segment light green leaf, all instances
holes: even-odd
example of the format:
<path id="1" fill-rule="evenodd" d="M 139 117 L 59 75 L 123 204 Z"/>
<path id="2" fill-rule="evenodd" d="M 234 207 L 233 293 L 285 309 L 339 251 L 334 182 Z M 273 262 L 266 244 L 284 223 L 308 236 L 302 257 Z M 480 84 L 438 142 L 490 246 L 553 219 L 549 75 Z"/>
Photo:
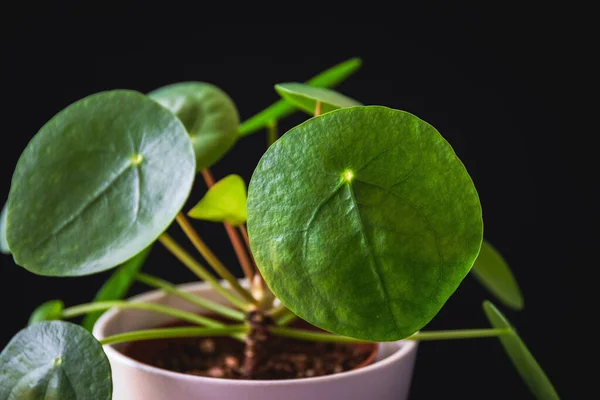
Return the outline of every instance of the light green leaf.
<path id="1" fill-rule="evenodd" d="M 13 400 L 24 399 L 33 400 L 110 400 L 112 396 L 112 385 L 110 364 L 99 342 L 83 328 L 71 323 L 61 321 L 39 322 L 19 332 L 9 343 L 0 355 L 0 399 Z"/>
<path id="2" fill-rule="evenodd" d="M 68 276 L 84 275 L 99 272 L 121 264 L 147 247 L 168 227 L 182 207 L 189 194 L 195 175 L 195 158 L 191 142 L 183 125 L 173 114 L 142 94 L 132 91 L 119 90 L 92 95 L 72 104 L 49 121 L 30 142 L 20 158 L 14 173 L 8 201 L 7 238 L 16 263 L 39 275 Z"/>
<path id="3" fill-rule="evenodd" d="M 312 87 L 308 85 L 299 83 L 282 83 L 275 86 L 276 91 L 284 98 L 299 108 L 312 115 L 316 113 L 316 106 L 319 101 L 321 104 L 321 114 L 342 108 L 357 106 L 361 104 L 355 100 L 330 89 Z"/>
<path id="4" fill-rule="evenodd" d="M 211 84 L 202 82 L 185 82 L 166 86 L 150 92 L 148 96 L 168 109 L 182 121 L 192 139 L 196 157 L 196 166 L 197 170 L 208 168 L 221 159 L 226 152 L 233 146 L 237 138 L 237 133 L 239 125 L 239 116 L 235 104 L 227 94 L 219 88 Z"/>
<path id="5" fill-rule="evenodd" d="M 246 187 L 245 183 L 241 177 L 237 175 L 229 175 L 218 182 L 212 187 L 208 191 L 198 204 L 192 208 L 188 214 L 192 218 L 217 222 L 228 222 L 235 226 L 243 224 L 247 218 L 246 204 L 247 198 Z"/>
<path id="6" fill-rule="evenodd" d="M 531 391 L 538 400 L 556 400 L 560 398 L 543 370 L 528 349 L 525 344 L 506 318 L 490 301 L 484 301 L 483 307 L 487 317 L 494 328 L 505 328 L 510 330 L 510 334 L 498 336 L 507 354 L 515 367 Z"/>
<path id="7" fill-rule="evenodd" d="M 116 269 L 116 270 L 100 289 L 94 298 L 94 302 L 114 300 L 119 300 L 124 298 L 135 280 L 138 273 L 150 254 L 152 246 L 150 246 L 135 256 Z M 81 325 L 86 329 L 91 332 L 95 323 L 104 312 L 100 311 L 86 314 Z"/>
<path id="8" fill-rule="evenodd" d="M 248 210 L 248 227 L 253 254 L 265 280 L 278 298 L 298 316 L 323 329 L 356 338 L 379 341 L 397 340 L 408 336 L 420 329 L 433 318 L 469 271 L 480 249 L 483 228 L 480 202 L 471 178 L 451 147 L 431 125 L 408 113 L 379 106 L 362 106 L 334 111 L 309 120 L 286 133 L 262 157 L 249 185 Z"/>
<path id="9" fill-rule="evenodd" d="M 64 308 L 64 304 L 62 300 L 50 300 L 37 307 L 31 315 L 28 322 L 28 325 L 32 325 L 43 321 L 60 320 L 62 319 L 62 312 Z"/>
<path id="10" fill-rule="evenodd" d="M 520 289 L 508 265 L 503 258 L 489 242 L 485 241 L 482 244 L 481 250 L 473 266 L 472 271 L 477 280 L 504 304 L 509 307 L 518 310 L 523 309 L 524 303 Z"/>
<path id="11" fill-rule="evenodd" d="M 6 239 L 6 230 L 7 208 L 7 204 L 5 204 L 2 209 L 0 213 L 0 253 L 6 254 L 10 254 L 10 250 L 8 246 L 8 243 Z"/>
<path id="12" fill-rule="evenodd" d="M 284 100 L 280 100 L 241 124 L 238 133 L 239 136 L 246 136 L 266 127 L 267 125 L 292 114 L 296 109 L 292 104 Z M 352 58 L 334 66 L 307 81 L 307 84 L 314 87 L 327 88 L 334 87 L 343 81 L 359 69 L 363 61 L 359 58 Z"/>

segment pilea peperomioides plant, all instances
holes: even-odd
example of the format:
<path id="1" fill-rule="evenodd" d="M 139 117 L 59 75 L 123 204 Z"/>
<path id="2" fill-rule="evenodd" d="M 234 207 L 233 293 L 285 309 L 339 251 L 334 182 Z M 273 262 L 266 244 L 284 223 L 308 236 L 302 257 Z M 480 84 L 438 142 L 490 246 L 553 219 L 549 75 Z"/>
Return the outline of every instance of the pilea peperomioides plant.
<path id="1" fill-rule="evenodd" d="M 240 125 L 235 104 L 223 91 L 207 83 L 191 82 L 167 86 L 145 95 L 134 91 L 118 90 L 94 94 L 67 107 L 44 125 L 25 149 L 15 169 L 8 199 L 0 219 L 0 249 L 26 270 L 45 276 L 82 276 L 118 267 L 91 303 L 65 308 L 62 300 L 47 301 L 32 313 L 29 326 L 17 334 L 0 355 L 0 399 L 111 399 L 111 368 L 101 346 L 154 338 L 231 336 L 246 343 L 247 352 L 239 374 L 250 380 L 261 358 L 262 343 L 272 335 L 312 341 L 348 342 L 455 339 L 497 336 L 532 392 L 540 399 L 559 398 L 545 375 L 505 317 L 488 301 L 483 306 L 493 328 L 451 331 L 420 331 L 436 314 L 470 271 L 504 304 L 518 310 L 524 306 L 519 289 L 503 258 L 483 239 L 482 213 L 477 191 L 467 171 L 447 141 L 432 126 L 409 113 L 380 106 L 367 106 L 329 89 L 359 68 L 360 60 L 352 59 L 320 74 L 305 84 L 289 83 L 275 86 L 284 99 Z M 225 305 L 181 291 L 175 285 L 140 271 L 155 242 L 160 242 L 194 274 L 214 287 L 227 301 Z M 143 309 L 172 316 L 193 326 L 127 332 L 98 341 L 89 332 L 101 312 L 114 307 Z M 232 175 L 215 182 L 208 168 L 220 159 L 238 139 L 267 127 L 270 146 L 254 171 L 248 190 L 240 176 Z M 241 284 L 208 247 L 187 218 L 223 223 L 249 284 Z M 135 280 L 165 291 L 219 315 L 218 319 L 156 304 L 122 300 Z M 209 271 L 164 231 L 175 221 L 214 272 Z M 299 108 L 314 116 L 277 139 L 277 121 Z M 196 177 L 199 171 L 208 187 L 206 195 L 185 215 L 182 211 Z M 297 316 L 327 332 L 302 330 L 288 326 Z M 62 320 L 86 315 L 82 327 Z"/>

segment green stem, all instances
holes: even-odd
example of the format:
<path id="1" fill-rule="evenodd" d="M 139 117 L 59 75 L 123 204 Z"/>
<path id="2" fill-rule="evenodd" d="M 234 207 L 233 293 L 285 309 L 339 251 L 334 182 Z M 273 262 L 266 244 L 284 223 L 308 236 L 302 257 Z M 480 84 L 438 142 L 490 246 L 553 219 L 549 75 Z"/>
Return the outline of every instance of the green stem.
<path id="1" fill-rule="evenodd" d="M 176 220 L 186 235 L 194 246 L 204 258 L 209 265 L 215 270 L 220 277 L 230 283 L 231 287 L 247 301 L 250 303 L 257 305 L 258 301 L 253 297 L 249 291 L 242 287 L 234 275 L 229 272 L 229 271 L 216 256 L 204 241 L 203 241 L 184 215 L 180 213 L 177 215 Z"/>
<path id="2" fill-rule="evenodd" d="M 192 323 L 210 327 L 224 327 L 225 325 L 215 320 L 184 311 L 174 308 L 151 303 L 119 301 L 104 301 L 100 302 L 88 303 L 64 309 L 62 315 L 64 319 L 72 318 L 92 312 L 99 311 L 104 311 L 111 308 L 130 309 L 139 309 L 168 315 Z"/>
<path id="3" fill-rule="evenodd" d="M 406 338 L 404 340 L 422 341 L 437 340 L 462 339 L 492 337 L 500 336 L 511 333 L 509 329 L 474 329 L 472 330 L 438 331 L 424 332 L 420 332 Z M 368 343 L 372 342 L 344 336 L 314 331 L 282 327 L 278 326 L 268 328 L 272 334 L 279 336 L 311 341 L 322 342 L 351 343 Z"/>
<path id="4" fill-rule="evenodd" d="M 276 325 L 281 327 L 286 326 L 298 318 L 293 312 L 289 311 L 289 312 L 285 314 L 276 321 Z"/>
<path id="5" fill-rule="evenodd" d="M 154 276 L 143 273 L 138 273 L 136 277 L 137 280 L 149 286 L 160 289 L 166 292 L 181 298 L 195 305 L 212 311 L 218 314 L 236 321 L 244 321 L 244 315 L 243 313 L 213 301 L 197 296 L 191 294 L 178 289 L 172 284 L 164 280 Z"/>
<path id="6" fill-rule="evenodd" d="M 268 147 L 270 147 L 278 138 L 278 124 L 277 120 L 273 120 L 267 124 L 267 129 Z"/>
<path id="7" fill-rule="evenodd" d="M 189 337 L 225 336 L 236 334 L 244 333 L 247 329 L 245 325 L 233 325 L 220 328 L 188 328 L 190 327 L 142 330 L 124 333 L 106 337 L 99 342 L 103 345 L 116 344 L 118 343 L 144 340 Z"/>
<path id="8" fill-rule="evenodd" d="M 218 280 L 188 253 L 166 233 L 164 233 L 159 237 L 159 241 L 176 257 L 197 276 L 207 282 L 219 293 L 234 305 L 245 311 L 248 309 L 248 304 L 225 288 L 220 284 Z"/>
<path id="9" fill-rule="evenodd" d="M 269 310 L 267 313 L 270 317 L 276 319 L 287 313 L 290 310 L 283 304 L 279 304 L 279 305 Z"/>

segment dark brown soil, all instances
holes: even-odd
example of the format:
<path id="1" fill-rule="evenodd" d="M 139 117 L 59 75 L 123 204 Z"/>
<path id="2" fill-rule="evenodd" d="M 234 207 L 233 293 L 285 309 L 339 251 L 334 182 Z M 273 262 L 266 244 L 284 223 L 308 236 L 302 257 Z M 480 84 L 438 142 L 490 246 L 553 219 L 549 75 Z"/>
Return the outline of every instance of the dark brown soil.
<path id="1" fill-rule="evenodd" d="M 124 354 L 143 363 L 173 371 L 202 376 L 232 379 L 244 379 L 239 368 L 243 363 L 244 343 L 228 337 L 216 337 L 214 338 L 185 338 L 150 340 L 131 343 L 124 348 Z M 311 342 L 273 336 L 268 339 L 267 344 L 268 359 L 257 366 L 252 379 L 272 380 L 277 379 L 291 379 L 327 375 L 355 369 L 373 361 L 374 344 L 340 344 Z M 305 329 L 317 329 L 303 321 L 297 320 L 293 326 Z"/>

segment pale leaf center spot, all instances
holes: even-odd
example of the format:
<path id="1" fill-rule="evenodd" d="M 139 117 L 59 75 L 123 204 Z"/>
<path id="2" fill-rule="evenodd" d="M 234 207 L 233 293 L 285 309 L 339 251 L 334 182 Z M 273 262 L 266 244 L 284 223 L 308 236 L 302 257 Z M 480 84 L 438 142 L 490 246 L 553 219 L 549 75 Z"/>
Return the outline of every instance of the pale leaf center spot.
<path id="1" fill-rule="evenodd" d="M 141 164 L 143 162 L 144 158 L 142 154 L 133 154 L 130 159 L 132 165 L 137 166 Z"/>

